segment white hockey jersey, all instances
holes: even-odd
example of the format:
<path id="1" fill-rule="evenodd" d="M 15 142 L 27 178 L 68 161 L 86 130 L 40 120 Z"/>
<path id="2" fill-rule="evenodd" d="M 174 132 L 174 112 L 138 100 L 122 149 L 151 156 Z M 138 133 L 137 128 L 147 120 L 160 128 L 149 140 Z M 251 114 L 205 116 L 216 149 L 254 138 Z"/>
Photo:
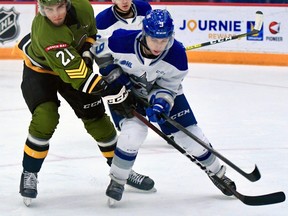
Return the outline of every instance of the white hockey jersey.
<path id="1" fill-rule="evenodd" d="M 111 36 L 114 30 L 124 28 L 122 29 L 133 30 L 140 30 L 142 27 L 142 21 L 148 11 L 152 9 L 149 3 L 142 0 L 143 1 L 134 0 L 132 3 L 131 7 L 134 14 L 134 17 L 127 19 L 125 19 L 119 16 L 115 11 L 114 6 L 112 6 L 104 10 L 97 15 L 95 19 L 96 19 L 96 25 L 98 30 L 97 37 L 98 38 L 103 37 L 107 37 Z"/>
<path id="2" fill-rule="evenodd" d="M 133 85 L 132 91 L 137 95 L 143 98 L 148 98 L 151 91 L 164 89 L 169 91 L 174 97 L 182 91 L 181 83 L 188 72 L 188 62 L 184 46 L 175 39 L 171 48 L 165 51 L 155 59 L 144 58 L 141 53 L 140 48 L 140 42 L 142 35 L 142 30 L 129 30 L 119 29 L 114 32 L 110 38 L 102 38 L 96 41 L 90 51 L 99 59 L 110 56 L 114 59 L 114 63 L 120 66 L 124 72 L 128 74 Z"/>

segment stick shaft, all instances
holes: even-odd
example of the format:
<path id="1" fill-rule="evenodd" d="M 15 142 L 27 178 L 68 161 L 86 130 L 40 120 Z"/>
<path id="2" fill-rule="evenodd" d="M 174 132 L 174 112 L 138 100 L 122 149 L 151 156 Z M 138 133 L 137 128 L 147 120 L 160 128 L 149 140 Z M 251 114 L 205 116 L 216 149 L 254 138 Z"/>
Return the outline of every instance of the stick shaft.
<path id="1" fill-rule="evenodd" d="M 259 33 L 262 27 L 263 23 L 263 14 L 261 11 L 257 11 L 256 14 L 256 16 L 254 28 L 252 31 L 236 35 L 235 35 L 228 37 L 211 41 L 206 42 L 185 47 L 186 51 L 203 47 L 208 46 L 225 42 L 233 40 L 243 38 L 241 37 L 251 36 Z"/>

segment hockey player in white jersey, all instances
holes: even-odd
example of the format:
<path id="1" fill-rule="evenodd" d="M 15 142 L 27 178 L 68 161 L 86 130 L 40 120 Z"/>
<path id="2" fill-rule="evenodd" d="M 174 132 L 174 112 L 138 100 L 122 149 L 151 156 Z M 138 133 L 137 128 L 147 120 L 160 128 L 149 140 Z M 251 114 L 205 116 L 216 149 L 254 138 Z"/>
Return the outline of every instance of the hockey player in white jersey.
<path id="1" fill-rule="evenodd" d="M 112 0 L 113 5 L 106 9 L 100 12 L 96 17 L 96 25 L 98 30 L 97 37 L 105 37 L 111 36 L 114 30 L 123 28 L 121 29 L 133 30 L 142 29 L 142 21 L 148 11 L 152 9 L 149 3 L 145 1 L 141 0 Z"/>
<path id="2" fill-rule="evenodd" d="M 107 37 L 111 36 L 114 30 L 121 29 L 134 30 L 138 30 L 142 29 L 142 21 L 148 11 L 152 9 L 149 3 L 145 1 L 141 0 L 112 0 L 113 5 L 105 9 L 99 13 L 95 16 L 97 31 L 97 37 L 98 39 L 102 37 Z M 132 170 L 129 177 L 128 185 L 146 192 L 155 192 L 156 190 L 154 187 L 154 181 L 150 178 L 148 176 L 142 175 Z"/>
<path id="3" fill-rule="evenodd" d="M 183 126 L 192 133 L 209 145 L 211 144 L 197 125 L 197 121 L 185 96 L 181 84 L 188 72 L 188 63 L 185 49 L 181 43 L 174 39 L 174 24 L 169 12 L 166 10 L 157 9 L 149 11 L 143 21 L 143 30 L 130 31 L 121 29 L 114 31 L 111 37 L 98 40 L 91 49 L 96 58 L 96 61 L 100 68 L 100 72 L 111 87 L 111 91 L 115 91 L 121 87 L 121 91 L 117 95 L 113 95 L 107 97 L 113 119 L 117 127 L 122 129 L 121 130 L 110 170 L 111 181 L 106 191 L 106 195 L 115 200 L 120 201 L 124 190 L 124 186 L 137 155 L 139 148 L 146 138 L 148 131 L 147 126 L 131 114 L 133 107 L 144 116 L 147 115 L 150 121 L 158 123 L 162 131 L 166 134 L 173 134 L 175 141 L 180 145 L 213 173 L 223 180 L 227 184 L 236 189 L 236 184 L 225 175 L 226 169 L 213 154 L 179 130 L 165 122 L 161 117 L 161 113 L 165 113 Z M 227 196 L 231 196 L 232 194 L 216 182 L 211 174 L 209 177 L 216 186 Z M 138 96 L 149 101 L 150 107 L 146 108 L 136 101 Z"/>

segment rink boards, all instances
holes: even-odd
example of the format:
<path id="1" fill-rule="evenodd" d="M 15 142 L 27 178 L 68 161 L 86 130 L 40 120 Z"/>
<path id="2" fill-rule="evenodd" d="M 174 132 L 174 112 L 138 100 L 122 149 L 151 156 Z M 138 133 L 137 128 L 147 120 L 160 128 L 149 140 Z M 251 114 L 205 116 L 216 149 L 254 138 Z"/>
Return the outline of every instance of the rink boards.
<path id="1" fill-rule="evenodd" d="M 184 47 L 211 41 L 251 31 L 255 22 L 255 12 L 261 10 L 264 15 L 264 19 L 263 26 L 259 34 L 235 40 L 203 47 L 186 52 L 190 62 L 209 63 L 257 64 L 255 65 L 271 65 L 288 66 L 288 56 L 287 52 L 288 48 L 288 25 L 286 21 L 288 18 L 287 5 L 283 4 L 279 5 L 255 4 L 236 4 L 174 3 L 152 3 L 152 8 L 162 8 L 168 9 L 174 19 L 175 31 L 175 38 L 183 43 Z M 23 36 L 30 32 L 31 24 L 37 10 L 35 3 L 0 3 L 0 59 L 20 59 L 19 55 L 13 51 L 13 48 Z M 104 3 L 93 4 L 95 14 L 110 6 L 110 4 Z"/>

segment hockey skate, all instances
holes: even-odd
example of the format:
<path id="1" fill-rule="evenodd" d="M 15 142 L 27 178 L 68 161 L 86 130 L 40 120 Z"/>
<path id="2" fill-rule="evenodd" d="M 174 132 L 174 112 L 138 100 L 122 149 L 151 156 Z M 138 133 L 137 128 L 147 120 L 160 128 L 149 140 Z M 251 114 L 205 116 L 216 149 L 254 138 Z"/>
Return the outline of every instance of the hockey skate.
<path id="1" fill-rule="evenodd" d="M 156 188 L 154 188 L 154 184 L 155 184 L 153 180 L 149 177 L 138 173 L 133 170 L 132 169 L 127 180 L 126 184 L 132 187 L 137 189 L 142 192 L 156 192 Z"/>
<path id="2" fill-rule="evenodd" d="M 19 192 L 23 198 L 23 201 L 26 206 L 30 206 L 31 202 L 32 204 L 32 199 L 36 198 L 37 196 L 37 184 L 38 182 L 37 177 L 37 173 L 28 172 L 24 170 L 22 173 L 21 177 L 20 186 L 20 190 Z"/>
<path id="3" fill-rule="evenodd" d="M 224 166 L 222 166 L 220 170 L 214 175 L 216 175 L 223 180 L 224 183 L 228 185 L 232 188 L 236 190 L 236 186 L 234 182 L 226 176 L 225 177 L 226 167 Z M 213 177 L 213 174 L 212 176 L 208 175 L 211 180 L 217 188 L 221 190 L 221 192 L 227 196 L 232 196 L 233 194 L 221 185 L 216 181 L 215 180 Z"/>
<path id="4" fill-rule="evenodd" d="M 120 201 L 122 199 L 122 195 L 124 191 L 124 184 L 120 184 L 114 180 L 112 178 L 106 190 L 106 194 L 109 198 L 108 199 L 108 205 L 109 207 L 113 207 L 115 205 L 116 201 Z"/>

